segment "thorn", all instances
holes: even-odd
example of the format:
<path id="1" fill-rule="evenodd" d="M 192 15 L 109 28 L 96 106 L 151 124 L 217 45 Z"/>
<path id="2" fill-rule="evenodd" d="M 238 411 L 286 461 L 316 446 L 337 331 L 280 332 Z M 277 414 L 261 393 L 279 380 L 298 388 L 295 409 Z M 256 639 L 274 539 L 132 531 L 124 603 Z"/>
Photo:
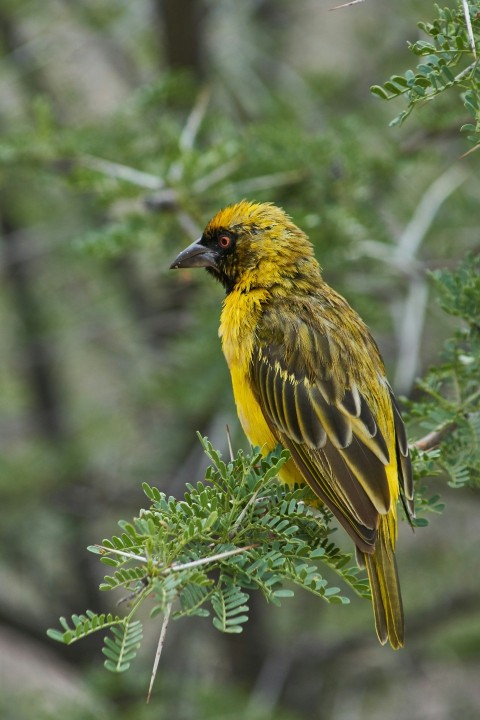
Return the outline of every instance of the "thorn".
<path id="1" fill-rule="evenodd" d="M 165 638 L 167 628 L 169 621 L 172 604 L 173 603 L 169 603 L 166 607 L 164 613 L 164 617 L 161 630 L 156 652 L 155 657 L 149 688 L 147 696 L 146 703 L 148 704 L 150 700 L 154 682 L 157 672 L 159 662 Z"/>
<path id="2" fill-rule="evenodd" d="M 233 463 L 234 457 L 232 445 L 230 432 L 228 424 L 226 425 L 227 439 L 230 457 L 230 459 Z"/>

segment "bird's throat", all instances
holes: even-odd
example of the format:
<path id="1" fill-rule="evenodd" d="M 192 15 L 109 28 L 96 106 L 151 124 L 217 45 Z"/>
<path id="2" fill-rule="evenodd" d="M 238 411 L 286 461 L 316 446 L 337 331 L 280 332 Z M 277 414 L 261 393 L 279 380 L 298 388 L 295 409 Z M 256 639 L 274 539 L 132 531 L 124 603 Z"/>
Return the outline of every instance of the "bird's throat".
<path id="1" fill-rule="evenodd" d="M 266 289 L 253 289 L 245 293 L 241 288 L 235 287 L 225 298 L 222 311 L 219 332 L 222 342 L 223 351 L 229 367 L 237 364 L 248 367 L 252 355 L 255 330 L 264 307 L 270 297 L 270 292 Z"/>

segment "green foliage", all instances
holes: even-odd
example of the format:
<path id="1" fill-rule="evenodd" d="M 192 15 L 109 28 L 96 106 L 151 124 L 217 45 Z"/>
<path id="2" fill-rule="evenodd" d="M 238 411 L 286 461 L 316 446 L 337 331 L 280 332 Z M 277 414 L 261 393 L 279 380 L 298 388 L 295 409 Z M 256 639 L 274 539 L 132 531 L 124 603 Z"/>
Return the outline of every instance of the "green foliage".
<path id="1" fill-rule="evenodd" d="M 248 594 L 241 591 L 241 588 L 237 585 L 232 584 L 232 580 L 227 576 L 221 575 L 220 577 L 218 590 L 211 595 L 211 604 L 215 614 L 213 621 L 214 626 L 220 631 L 228 633 L 240 633 L 242 630 L 242 624 L 248 621 Z"/>
<path id="2" fill-rule="evenodd" d="M 468 2 L 469 13 L 467 17 L 463 4 L 459 0 L 454 8 L 441 8 L 436 4 L 437 18 L 432 22 L 419 22 L 418 27 L 429 37 L 429 41 L 421 40 L 409 44 L 409 48 L 414 55 L 421 58 L 415 70 L 409 69 L 402 75 L 394 75 L 381 86 L 376 85 L 371 88 L 372 93 L 385 100 L 405 96 L 408 102 L 407 107 L 391 122 L 392 126 L 400 124 L 407 118 L 415 107 L 433 99 L 453 87 L 460 91 L 465 109 L 473 116 L 475 122 L 463 125 L 462 130 L 470 134 L 468 139 L 475 145 L 480 142 L 480 65 L 476 55 L 480 50 L 480 1 Z"/>
<path id="3" fill-rule="evenodd" d="M 142 638 L 142 624 L 139 620 L 132 621 L 129 616 L 122 618 L 108 614 L 96 614 L 88 609 L 85 615 L 71 615 L 71 626 L 63 616 L 60 620 L 63 630 L 50 629 L 46 632 L 51 639 L 68 644 L 84 638 L 92 634 L 109 628 L 112 636 L 105 636 L 102 652 L 107 658 L 104 664 L 106 668 L 113 672 L 125 672 L 130 666 L 130 661 L 135 658 L 137 650 L 140 646 Z"/>
<path id="4" fill-rule="evenodd" d="M 123 622 L 120 617 L 107 614 L 97 615 L 88 609 L 85 615 L 72 615 L 71 619 L 72 625 L 70 626 L 65 618 L 60 618 L 60 623 L 63 628 L 63 632 L 58 630 L 50 629 L 47 632 L 48 636 L 53 639 L 68 644 L 85 637 L 99 630 L 119 624 Z"/>
<path id="5" fill-rule="evenodd" d="M 446 475 L 450 486 L 456 488 L 466 485 L 480 486 L 480 386 L 479 379 L 480 357 L 480 255 L 470 255 L 457 271 L 438 270 L 431 274 L 437 290 L 441 306 L 448 314 L 461 319 L 461 324 L 452 338 L 446 342 L 439 364 L 432 367 L 424 378 L 418 383 L 423 395 L 420 401 L 408 403 L 410 421 L 415 422 L 423 434 L 436 433 L 438 445 L 424 452 L 414 450 L 414 468 L 417 479 L 440 474 Z M 426 509 L 438 511 L 444 508 L 438 502 L 438 496 L 428 499 L 420 491 L 418 504 L 420 511 Z"/>
<path id="6" fill-rule="evenodd" d="M 107 636 L 103 639 L 105 644 L 102 650 L 107 659 L 105 661 L 105 667 L 112 672 L 125 672 L 130 666 L 130 661 L 136 657 L 137 651 L 141 644 L 142 636 L 142 625 L 140 621 L 125 621 L 121 624 L 117 626 L 112 626 L 111 631 L 113 638 Z"/>
<path id="7" fill-rule="evenodd" d="M 124 589 L 132 608 L 125 618 L 97 615 L 91 612 L 72 618 L 73 628 L 61 618 L 62 631 L 49 630 L 51 639 L 70 644 L 94 632 L 110 627 L 112 636 L 105 639 L 106 668 L 119 673 L 127 669 L 141 642 L 141 624 L 133 617 L 147 597 L 154 602 L 151 617 L 168 612 L 173 604 L 175 619 L 195 615 L 206 617 L 213 611 L 213 624 L 220 631 L 238 634 L 248 619 L 249 592 L 258 589 L 269 602 L 279 606 L 282 599 L 294 596 L 292 586 L 300 587 L 330 603 L 349 603 L 348 599 L 338 587 L 331 584 L 318 570 L 319 563 L 338 574 L 345 584 L 362 596 L 369 596 L 368 586 L 356 567 L 350 566 L 351 556 L 341 551 L 330 539 L 332 516 L 326 509 L 314 509 L 311 503 L 314 498 L 309 488 L 289 487 L 278 484 L 277 474 L 290 455 L 280 448 L 265 459 L 257 450 L 248 455 L 241 451 L 227 464 L 207 439 L 201 441 L 212 464 L 207 470 L 205 482 L 189 485 L 183 499 L 178 500 L 145 483 L 144 491 L 151 504 L 131 522 L 119 522 L 122 533 L 88 549 L 100 556 L 101 562 L 114 569 L 100 586 L 102 590 Z"/>

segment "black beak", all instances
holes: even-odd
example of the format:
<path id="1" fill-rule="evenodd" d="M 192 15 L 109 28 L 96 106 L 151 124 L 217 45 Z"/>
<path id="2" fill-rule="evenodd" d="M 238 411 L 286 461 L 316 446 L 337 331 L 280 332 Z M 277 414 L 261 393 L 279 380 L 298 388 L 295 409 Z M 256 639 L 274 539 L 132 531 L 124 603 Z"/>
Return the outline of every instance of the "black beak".
<path id="1" fill-rule="evenodd" d="M 171 265 L 169 269 L 202 267 L 216 267 L 216 262 L 217 258 L 215 252 L 201 243 L 201 237 L 182 251 L 181 251 Z"/>

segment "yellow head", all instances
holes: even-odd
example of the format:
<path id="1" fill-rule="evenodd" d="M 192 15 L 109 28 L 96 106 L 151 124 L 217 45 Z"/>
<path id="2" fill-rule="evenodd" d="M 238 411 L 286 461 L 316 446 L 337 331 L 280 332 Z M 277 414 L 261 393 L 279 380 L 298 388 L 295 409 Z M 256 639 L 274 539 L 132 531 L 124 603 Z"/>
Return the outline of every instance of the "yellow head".
<path id="1" fill-rule="evenodd" d="M 244 200 L 220 210 L 207 225 L 201 237 L 181 253 L 172 264 L 171 268 L 190 267 L 204 267 L 223 284 L 228 293 L 236 288 L 247 290 L 257 287 L 268 288 L 278 283 L 280 278 L 284 281 L 306 278 L 318 279 L 320 269 L 313 255 L 313 248 L 307 237 L 291 220 L 283 210 L 269 203 L 255 203 Z"/>

